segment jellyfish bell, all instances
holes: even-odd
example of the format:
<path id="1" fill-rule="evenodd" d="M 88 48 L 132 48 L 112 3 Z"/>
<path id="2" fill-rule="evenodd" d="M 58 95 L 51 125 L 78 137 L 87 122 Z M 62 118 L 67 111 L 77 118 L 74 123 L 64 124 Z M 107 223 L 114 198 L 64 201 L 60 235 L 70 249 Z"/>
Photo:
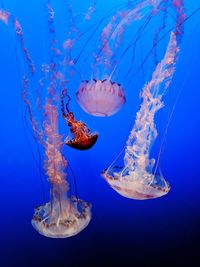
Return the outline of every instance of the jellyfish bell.
<path id="1" fill-rule="evenodd" d="M 70 140 L 68 139 L 71 137 L 67 137 L 65 140 L 65 144 L 68 145 L 68 146 L 78 150 L 87 150 L 93 147 L 95 144 L 98 138 L 98 134 L 96 133 L 97 134 L 92 134 L 88 136 L 87 136 L 83 139 L 84 138 L 80 139 L 76 137 L 75 137 Z"/>
<path id="2" fill-rule="evenodd" d="M 88 203 L 81 200 L 75 198 L 71 199 L 70 203 L 66 196 L 66 198 L 59 198 L 59 194 L 63 189 L 59 189 L 56 193 L 56 188 L 52 189 L 52 193 L 54 197 L 53 201 L 36 208 L 32 221 L 33 227 L 41 234 L 47 237 L 54 238 L 65 238 L 73 236 L 81 232 L 89 223 L 91 219 L 91 205 Z"/>
<path id="3" fill-rule="evenodd" d="M 94 116 L 98 116 L 102 117 L 111 116 L 115 114 L 122 108 L 126 101 L 125 94 L 124 90 L 120 84 L 113 82 L 112 81 L 108 79 L 102 80 L 98 80 L 92 79 L 94 80 L 87 81 L 83 81 L 80 86 L 76 94 L 77 101 L 83 110 L 89 114 Z"/>
<path id="4" fill-rule="evenodd" d="M 85 124 L 85 123 L 76 120 L 72 112 L 70 112 L 65 115 L 65 119 L 66 118 L 69 128 L 70 127 L 71 134 L 65 139 L 65 144 L 73 148 L 80 150 L 87 150 L 94 146 L 98 138 L 98 134 L 96 133 L 91 133 L 90 131 Z"/>
<path id="5" fill-rule="evenodd" d="M 102 175 L 103 177 L 114 190 L 121 195 L 127 198 L 138 200 L 145 200 L 152 199 L 164 196 L 169 192 L 170 188 L 169 183 L 165 181 L 162 175 L 157 175 L 151 174 L 146 171 L 142 170 L 129 171 L 124 168 L 116 167 L 112 169 L 103 170 Z"/>
<path id="6" fill-rule="evenodd" d="M 42 235 L 52 238 L 64 238 L 71 237 L 79 233 L 85 228 L 86 228 L 90 221 L 90 217 L 91 217 L 89 209 L 90 209 L 86 202 L 82 202 L 82 204 L 79 200 L 79 202 L 74 202 L 73 204 L 77 206 L 81 211 L 77 212 L 73 211 L 69 212 L 68 216 L 62 219 L 62 217 L 59 222 L 55 221 L 52 222 L 47 216 L 51 210 L 50 203 L 48 203 L 35 209 L 35 213 L 33 218 L 32 221 L 32 226 Z"/>

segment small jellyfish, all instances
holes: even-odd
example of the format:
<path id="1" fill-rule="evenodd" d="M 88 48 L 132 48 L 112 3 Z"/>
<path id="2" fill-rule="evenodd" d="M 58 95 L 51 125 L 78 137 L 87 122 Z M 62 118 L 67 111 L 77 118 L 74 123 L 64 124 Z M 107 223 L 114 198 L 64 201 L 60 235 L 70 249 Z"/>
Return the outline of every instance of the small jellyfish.
<path id="1" fill-rule="evenodd" d="M 66 120 L 68 125 L 70 128 L 71 134 L 64 140 L 65 144 L 73 148 L 80 150 L 87 150 L 94 146 L 98 138 L 98 134 L 96 133 L 91 133 L 90 129 L 88 128 L 84 122 L 76 120 L 73 113 L 69 111 L 68 104 L 69 106 L 70 98 L 68 94 L 67 95 L 67 90 L 62 90 L 61 103 L 62 115 L 65 120 Z M 64 101 L 65 97 L 68 97 L 68 101 L 65 106 Z"/>
<path id="2" fill-rule="evenodd" d="M 126 102 L 125 93 L 121 85 L 113 82 L 109 80 L 89 80 L 91 81 L 86 81 L 82 82 L 76 94 L 76 97 L 78 102 L 83 109 L 85 111 L 90 114 L 94 116 L 101 116 L 103 117 L 110 116 L 118 112 Z"/>

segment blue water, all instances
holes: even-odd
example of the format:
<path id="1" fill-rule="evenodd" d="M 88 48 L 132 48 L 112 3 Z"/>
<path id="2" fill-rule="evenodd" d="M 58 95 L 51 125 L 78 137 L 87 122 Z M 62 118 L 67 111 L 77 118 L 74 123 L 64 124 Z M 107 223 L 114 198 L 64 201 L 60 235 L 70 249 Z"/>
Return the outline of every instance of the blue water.
<path id="1" fill-rule="evenodd" d="M 43 203 L 41 183 L 39 173 L 27 144 L 27 139 L 36 154 L 36 146 L 24 124 L 23 103 L 21 99 L 20 82 L 18 72 L 20 61 L 16 62 L 14 47 L 15 40 L 4 25 L 0 23 L 0 79 L 1 95 L 0 116 L 1 128 L 0 135 L 1 139 L 0 160 L 0 208 L 1 212 L 0 229 L 0 266 L 5 267 L 25 266 L 29 267 L 36 266 L 125 266 L 199 266 L 200 216 L 199 212 L 200 198 L 200 177 L 199 173 L 200 159 L 199 155 L 200 147 L 200 108 L 199 101 L 200 97 L 199 82 L 200 56 L 199 50 L 200 44 L 200 13 L 196 13 L 185 25 L 185 33 L 182 45 L 182 50 L 175 75 L 166 98 L 166 112 L 161 113 L 157 119 L 159 129 L 161 133 L 166 125 L 167 114 L 176 102 L 179 92 L 181 92 L 170 125 L 161 159 L 160 166 L 165 177 L 170 183 L 172 188 L 169 194 L 163 198 L 146 201 L 136 201 L 123 198 L 110 188 L 100 175 L 101 171 L 107 167 L 117 155 L 123 146 L 135 117 L 138 106 L 139 91 L 147 77 L 140 77 L 127 92 L 127 105 L 116 115 L 109 118 L 98 118 L 87 115 L 80 109 L 75 100 L 75 85 L 79 83 L 75 80 L 71 92 L 73 100 L 72 107 L 78 117 L 86 122 L 94 130 L 99 131 L 99 139 L 96 145 L 90 151 L 81 152 L 65 147 L 65 155 L 69 160 L 76 174 L 79 197 L 92 203 L 92 220 L 88 227 L 80 234 L 72 238 L 61 240 L 49 239 L 39 235 L 30 224 L 33 215 L 34 207 Z M 47 58 L 45 1 L 6 0 L 3 5 L 20 20 L 24 31 L 25 41 L 36 66 Z M 56 24 L 58 33 L 64 38 L 66 15 L 64 11 L 64 1 L 52 1 L 58 17 Z M 102 16 L 112 7 L 123 0 L 97 0 L 98 17 Z M 194 1 L 185 0 L 187 16 L 200 6 L 200 1 Z M 79 1 L 72 0 L 73 5 L 81 12 L 85 5 Z M 47 201 L 49 192 L 48 184 L 44 183 Z M 159 139 L 154 147 L 159 148 Z M 64 124 L 62 130 L 68 131 Z M 147 44 L 143 42 L 144 49 Z"/>

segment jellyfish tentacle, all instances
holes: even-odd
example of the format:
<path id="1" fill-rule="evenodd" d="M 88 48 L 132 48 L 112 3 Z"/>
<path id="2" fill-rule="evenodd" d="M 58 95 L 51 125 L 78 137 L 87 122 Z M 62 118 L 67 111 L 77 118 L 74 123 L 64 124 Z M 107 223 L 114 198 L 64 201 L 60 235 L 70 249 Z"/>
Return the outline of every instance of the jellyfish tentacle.
<path id="1" fill-rule="evenodd" d="M 66 118 L 68 113 L 70 112 L 69 110 L 69 106 L 71 99 L 72 98 L 68 95 L 67 90 L 68 89 L 64 89 L 62 90 L 61 99 L 61 110 L 63 118 Z M 66 103 L 65 105 L 65 100 L 66 96 L 68 99 Z"/>
<path id="2" fill-rule="evenodd" d="M 116 65 L 115 55 L 113 46 L 118 47 L 121 42 L 125 29 L 129 24 L 136 20 L 140 20 L 144 17 L 150 13 L 144 11 L 151 9 L 152 13 L 159 12 L 159 6 L 162 0 L 152 2 L 152 1 L 147 0 L 135 4 L 134 7 L 128 7 L 128 9 L 124 11 L 118 12 L 113 16 L 110 22 L 106 25 L 102 31 L 101 38 L 101 42 L 102 44 L 100 49 L 95 57 L 96 61 L 95 66 L 103 65 L 105 69 L 110 70 L 111 68 L 114 69 Z M 105 58 L 107 59 L 105 62 Z"/>
<path id="3" fill-rule="evenodd" d="M 147 54 L 141 64 L 132 76 L 131 79 L 132 80 L 140 71 L 150 56 L 152 52 L 153 52 L 155 48 L 169 33 L 175 29 L 177 29 L 181 27 L 192 17 L 200 11 L 200 8 L 197 8 L 196 10 L 192 12 L 189 16 L 185 17 L 185 14 L 184 17 L 183 16 L 181 20 L 179 20 L 177 18 L 178 23 L 177 25 L 171 28 L 162 36 L 154 43 L 152 47 Z M 179 41 L 180 39 L 182 35 L 179 35 Z"/>
<path id="4" fill-rule="evenodd" d="M 91 34 L 87 40 L 84 44 L 78 55 L 74 61 L 74 65 L 76 65 L 84 51 L 84 50 L 89 43 L 92 38 L 97 30 L 98 30 L 101 25 L 105 20 L 111 16 L 112 16 L 112 11 L 113 13 L 115 9 L 124 6 L 124 4 L 119 4 L 109 10 L 101 20 L 97 22 L 89 28 L 89 29 L 82 33 L 81 32 L 79 36 L 76 40 L 76 42 L 83 36 L 89 32 L 94 28 L 96 29 L 91 33 Z"/>

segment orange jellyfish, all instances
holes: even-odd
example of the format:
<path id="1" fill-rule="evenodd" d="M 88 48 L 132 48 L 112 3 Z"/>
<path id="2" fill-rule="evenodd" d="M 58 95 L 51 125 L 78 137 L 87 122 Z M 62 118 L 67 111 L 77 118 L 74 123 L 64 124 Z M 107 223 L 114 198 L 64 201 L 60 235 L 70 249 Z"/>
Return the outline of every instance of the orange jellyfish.
<path id="1" fill-rule="evenodd" d="M 67 123 L 70 128 L 71 134 L 64 140 L 65 144 L 73 148 L 80 150 L 87 150 L 91 148 L 96 142 L 98 138 L 98 134 L 96 133 L 91 133 L 90 129 L 88 128 L 84 122 L 76 120 L 73 113 L 69 111 L 68 104 L 69 106 L 70 98 L 68 94 L 67 95 L 67 90 L 63 90 L 62 92 L 61 101 L 61 106 L 62 114 L 63 118 L 67 121 Z M 68 96 L 68 101 L 65 106 L 64 100 L 66 96 L 67 98 Z"/>

